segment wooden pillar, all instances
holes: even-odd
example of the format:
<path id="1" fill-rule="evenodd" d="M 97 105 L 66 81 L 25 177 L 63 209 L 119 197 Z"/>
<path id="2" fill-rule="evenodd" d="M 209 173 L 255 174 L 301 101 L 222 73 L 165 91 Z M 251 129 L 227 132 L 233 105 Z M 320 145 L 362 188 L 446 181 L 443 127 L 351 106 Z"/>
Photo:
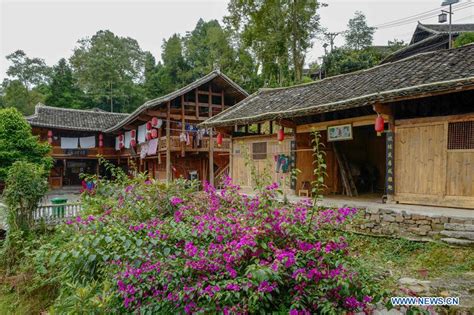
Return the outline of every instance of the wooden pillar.
<path id="1" fill-rule="evenodd" d="M 196 114 L 195 112 L 196 118 L 198 121 L 199 119 L 199 99 L 198 90 L 196 87 L 195 92 L 195 108 Z"/>
<path id="2" fill-rule="evenodd" d="M 214 185 L 214 147 L 213 132 L 211 127 L 209 135 L 209 181 L 211 185 Z M 209 86 L 209 95 L 208 99 L 209 113 L 209 117 L 212 117 L 212 112 L 213 114 L 212 107 L 212 89 L 210 83 Z"/>
<path id="3" fill-rule="evenodd" d="M 166 131 L 166 183 L 170 183 L 172 179 L 171 168 L 171 157 L 170 144 L 171 146 L 170 139 L 170 101 L 168 101 L 167 104 L 167 110 Z"/>
<path id="4" fill-rule="evenodd" d="M 181 119 L 182 129 L 182 133 L 185 133 L 185 116 L 184 99 L 184 95 L 181 95 Z M 186 142 L 183 142 L 181 146 L 181 156 L 184 157 L 185 157 L 185 150 Z"/>
<path id="5" fill-rule="evenodd" d="M 230 142 L 229 159 L 229 175 L 233 180 L 233 152 L 234 154 L 233 145 L 233 139 L 231 134 L 230 136 Z"/>
<path id="6" fill-rule="evenodd" d="M 224 90 L 222 90 L 221 93 L 221 111 L 223 111 L 225 107 L 224 94 Z"/>

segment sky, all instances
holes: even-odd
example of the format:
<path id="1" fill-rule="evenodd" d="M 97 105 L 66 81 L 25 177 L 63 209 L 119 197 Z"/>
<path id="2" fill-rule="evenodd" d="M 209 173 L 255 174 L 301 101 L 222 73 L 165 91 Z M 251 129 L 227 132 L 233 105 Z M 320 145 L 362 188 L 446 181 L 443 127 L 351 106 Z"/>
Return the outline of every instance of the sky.
<path id="1" fill-rule="evenodd" d="M 194 28 L 200 17 L 205 20 L 216 19 L 220 21 L 227 13 L 227 0 L 82 0 L 0 0 L 0 82 L 6 75 L 6 70 L 9 65 L 5 56 L 19 49 L 24 50 L 29 57 L 39 57 L 44 59 L 48 65 L 54 65 L 61 58 L 70 57 L 78 39 L 91 36 L 101 29 L 108 29 L 120 36 L 131 37 L 137 40 L 143 50 L 149 51 L 160 61 L 162 41 L 175 33 L 184 34 Z M 326 6 L 319 9 L 321 25 L 329 32 L 339 32 L 345 30 L 348 21 L 358 9 L 366 15 L 369 26 L 379 26 L 374 37 L 374 45 L 384 45 L 394 38 L 409 41 L 417 23 L 416 14 L 428 12 L 423 17 L 422 23 L 437 23 L 437 15 L 441 9 L 441 0 L 325 0 Z M 453 23 L 474 23 L 474 3 L 470 0 L 461 0 L 453 17 Z M 322 39 L 316 39 L 314 44 L 307 54 L 307 63 L 318 60 L 324 53 Z M 344 45 L 343 35 L 338 35 L 335 40 L 335 46 Z M 397 24 L 386 24 L 401 19 L 406 19 Z"/>

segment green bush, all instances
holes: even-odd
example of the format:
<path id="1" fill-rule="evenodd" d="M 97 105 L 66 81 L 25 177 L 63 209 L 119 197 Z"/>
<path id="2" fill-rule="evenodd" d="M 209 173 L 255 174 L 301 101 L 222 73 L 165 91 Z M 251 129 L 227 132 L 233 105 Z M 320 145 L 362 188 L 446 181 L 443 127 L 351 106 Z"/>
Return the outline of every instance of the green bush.
<path id="1" fill-rule="evenodd" d="M 15 264 L 21 257 L 23 245 L 33 225 L 33 216 L 39 202 L 46 192 L 48 188 L 46 176 L 43 166 L 23 161 L 17 161 L 9 168 L 3 198 L 6 204 L 6 214 L 8 229 L 7 238 L 2 247 L 2 264 L 11 270 Z"/>
<path id="2" fill-rule="evenodd" d="M 46 143 L 40 143 L 37 136 L 33 136 L 31 132 L 31 127 L 19 111 L 14 108 L 8 108 L 4 109 L 0 109 L 0 181 L 4 181 L 7 177 L 8 169 L 15 161 L 26 161 L 43 166 L 45 170 L 49 170 L 52 166 L 52 159 L 49 155 L 50 149 L 50 145 Z"/>
<path id="3" fill-rule="evenodd" d="M 456 48 L 469 44 L 474 42 L 474 32 L 467 32 L 460 34 L 456 39 L 453 46 Z"/>

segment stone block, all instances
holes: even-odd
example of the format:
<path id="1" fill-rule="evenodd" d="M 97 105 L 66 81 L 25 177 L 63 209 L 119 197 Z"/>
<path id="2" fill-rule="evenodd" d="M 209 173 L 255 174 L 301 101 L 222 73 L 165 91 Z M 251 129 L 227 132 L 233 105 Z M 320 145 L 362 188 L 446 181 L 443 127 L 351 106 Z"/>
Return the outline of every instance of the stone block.
<path id="1" fill-rule="evenodd" d="M 398 215 L 395 216 L 395 221 L 398 222 L 403 222 L 404 220 L 404 219 L 403 215 L 398 214 Z"/>
<path id="2" fill-rule="evenodd" d="M 393 215 L 389 215 L 385 214 L 383 217 L 383 221 L 389 222 L 393 222 L 395 221 L 395 217 Z"/>
<path id="3" fill-rule="evenodd" d="M 445 223 L 444 225 L 444 229 L 448 230 L 461 231 L 469 231 L 474 232 L 474 225 L 470 224 L 451 223 Z"/>
<path id="4" fill-rule="evenodd" d="M 416 223 L 420 225 L 427 225 L 431 223 L 429 220 L 417 220 Z"/>

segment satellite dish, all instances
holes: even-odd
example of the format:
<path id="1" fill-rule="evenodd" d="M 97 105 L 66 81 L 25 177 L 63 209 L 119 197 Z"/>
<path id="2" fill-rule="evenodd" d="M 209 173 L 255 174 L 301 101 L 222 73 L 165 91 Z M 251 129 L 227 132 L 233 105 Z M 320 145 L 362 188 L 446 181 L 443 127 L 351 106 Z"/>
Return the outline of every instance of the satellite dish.
<path id="1" fill-rule="evenodd" d="M 459 0 L 444 0 L 441 5 L 444 6 L 451 5 L 459 2 Z"/>

